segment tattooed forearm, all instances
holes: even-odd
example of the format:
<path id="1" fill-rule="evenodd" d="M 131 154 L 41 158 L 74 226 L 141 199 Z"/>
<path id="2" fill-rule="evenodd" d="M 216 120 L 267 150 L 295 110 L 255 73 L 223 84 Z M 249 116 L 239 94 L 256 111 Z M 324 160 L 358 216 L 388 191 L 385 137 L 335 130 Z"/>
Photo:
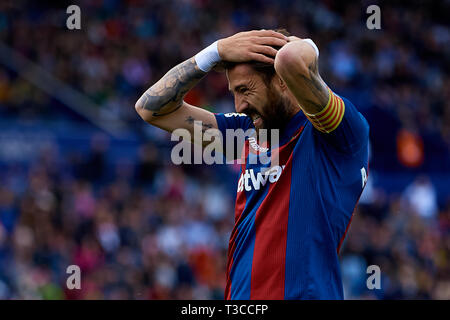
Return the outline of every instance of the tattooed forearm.
<path id="1" fill-rule="evenodd" d="M 303 79 L 305 84 L 308 88 L 310 92 L 314 95 L 316 99 L 319 103 L 315 102 L 310 99 L 305 99 L 302 104 L 302 105 L 308 109 L 310 113 L 316 113 L 321 111 L 326 105 L 328 101 L 328 91 L 326 85 L 320 76 L 318 70 L 318 61 L 317 56 L 313 63 L 308 66 L 308 76 L 302 75 L 301 76 Z"/>
<path id="2" fill-rule="evenodd" d="M 153 116 L 159 116 L 171 113 L 180 107 L 184 96 L 197 82 L 207 74 L 200 70 L 196 64 L 195 59 L 191 58 L 176 66 L 168 72 L 155 84 L 146 91 L 137 102 L 137 105 L 141 108 L 146 110 L 153 111 Z M 163 107 L 166 111 L 159 113 L 159 112 Z"/>
<path id="3" fill-rule="evenodd" d="M 174 108 L 173 108 L 169 110 L 158 112 L 154 112 L 153 111 L 152 116 L 157 117 L 163 116 L 174 112 L 180 108 L 181 108 L 182 104 L 180 102 L 179 105 Z"/>
<path id="4" fill-rule="evenodd" d="M 284 81 L 296 99 L 303 111 L 312 114 L 320 112 L 326 105 L 328 101 L 329 95 L 327 86 L 320 76 L 318 68 L 318 57 L 312 48 L 310 44 L 302 41 L 293 41 L 280 49 L 275 59 L 275 68 L 277 73 Z"/>
<path id="5" fill-rule="evenodd" d="M 205 123 L 198 120 L 197 120 L 191 116 L 187 116 L 185 121 L 189 124 L 195 125 L 196 123 L 200 122 L 200 123 L 202 127 L 202 131 L 204 134 L 206 130 L 213 128 L 213 125 L 210 123 Z"/>

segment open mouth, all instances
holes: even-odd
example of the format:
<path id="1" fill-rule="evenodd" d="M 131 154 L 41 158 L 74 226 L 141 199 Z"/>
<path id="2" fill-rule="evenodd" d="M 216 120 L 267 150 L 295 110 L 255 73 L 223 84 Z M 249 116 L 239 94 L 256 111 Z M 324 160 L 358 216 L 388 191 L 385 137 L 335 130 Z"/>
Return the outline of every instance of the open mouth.
<path id="1" fill-rule="evenodd" d="M 252 116 L 253 123 L 255 127 L 263 125 L 262 124 L 262 119 L 260 115 L 258 114 L 256 114 Z"/>

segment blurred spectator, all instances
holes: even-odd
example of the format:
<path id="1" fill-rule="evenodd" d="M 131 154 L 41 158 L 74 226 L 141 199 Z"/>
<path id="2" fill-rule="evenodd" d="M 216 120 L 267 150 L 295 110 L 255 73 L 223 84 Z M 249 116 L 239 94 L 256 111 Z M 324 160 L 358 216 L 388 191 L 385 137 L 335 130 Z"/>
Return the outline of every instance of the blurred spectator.
<path id="1" fill-rule="evenodd" d="M 429 220 L 436 218 L 438 211 L 437 196 L 433 186 L 430 181 L 428 177 L 424 176 L 419 176 L 411 185 L 406 188 L 404 195 L 405 200 L 411 211 L 415 212 L 423 218 Z"/>

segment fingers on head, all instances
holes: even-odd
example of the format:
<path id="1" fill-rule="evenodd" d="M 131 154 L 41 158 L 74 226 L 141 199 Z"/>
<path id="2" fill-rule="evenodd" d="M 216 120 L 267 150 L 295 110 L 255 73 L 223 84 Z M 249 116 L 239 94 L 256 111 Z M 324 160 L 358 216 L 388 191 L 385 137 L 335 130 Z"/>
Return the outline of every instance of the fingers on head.
<path id="1" fill-rule="evenodd" d="M 280 33 L 273 30 L 268 30 L 263 29 L 259 30 L 255 30 L 251 32 L 255 33 L 253 34 L 262 37 L 273 37 L 285 40 L 287 40 L 287 37 L 284 35 Z"/>
<path id="2" fill-rule="evenodd" d="M 259 44 L 272 46 L 276 46 L 281 47 L 285 45 L 288 41 L 286 40 L 273 37 L 257 37 L 257 43 Z"/>
<path id="3" fill-rule="evenodd" d="M 267 56 L 263 54 L 259 53 L 251 53 L 250 56 L 251 60 L 258 61 L 270 64 L 274 64 L 274 59 Z"/>
<path id="4" fill-rule="evenodd" d="M 275 57 L 277 53 L 277 50 L 271 46 L 259 45 L 255 47 L 255 51 L 258 53 L 262 53 L 262 54 Z"/>

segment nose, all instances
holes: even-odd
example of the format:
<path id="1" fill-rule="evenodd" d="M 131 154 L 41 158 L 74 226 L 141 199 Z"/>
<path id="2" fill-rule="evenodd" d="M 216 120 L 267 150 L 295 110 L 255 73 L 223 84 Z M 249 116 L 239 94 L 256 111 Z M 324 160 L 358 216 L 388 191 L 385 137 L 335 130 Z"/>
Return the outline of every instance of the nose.
<path id="1" fill-rule="evenodd" d="M 248 104 L 242 97 L 238 97 L 237 94 L 234 99 L 235 101 L 234 100 L 235 105 L 235 109 L 237 113 L 242 113 L 248 108 Z"/>

